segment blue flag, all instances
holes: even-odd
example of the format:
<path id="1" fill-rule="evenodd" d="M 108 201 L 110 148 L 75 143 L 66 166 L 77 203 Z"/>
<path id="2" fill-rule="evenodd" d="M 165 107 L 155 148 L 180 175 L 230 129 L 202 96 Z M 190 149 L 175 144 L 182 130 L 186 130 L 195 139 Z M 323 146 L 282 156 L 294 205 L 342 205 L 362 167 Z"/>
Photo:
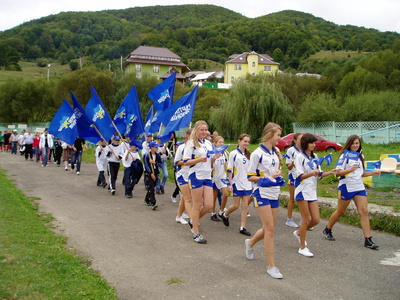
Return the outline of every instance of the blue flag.
<path id="1" fill-rule="evenodd" d="M 322 161 L 323 163 L 324 158 L 322 157 L 320 158 L 317 159 L 317 158 L 312 159 L 307 163 L 311 169 L 314 169 L 314 162 L 317 166 L 321 165 Z"/>
<path id="2" fill-rule="evenodd" d="M 339 158 L 338 162 L 334 165 L 338 166 L 341 166 L 342 165 L 344 161 L 344 157 L 341 157 L 342 158 Z"/>
<path id="3" fill-rule="evenodd" d="M 153 117 L 153 113 L 154 109 L 153 110 L 153 105 L 152 105 L 149 110 L 146 117 L 146 121 L 144 130 L 146 134 L 149 133 L 153 133 L 150 130 L 151 125 Z"/>
<path id="4" fill-rule="evenodd" d="M 192 91 L 182 97 L 174 103 L 166 110 L 161 113 L 158 117 L 158 119 L 161 123 L 165 125 L 165 132 L 169 133 L 174 131 L 178 131 L 179 129 L 184 128 L 188 126 L 192 120 L 193 115 L 196 101 L 196 98 L 198 90 L 198 85 Z"/>
<path id="5" fill-rule="evenodd" d="M 113 120 L 115 125 L 120 133 L 123 134 L 125 134 L 126 128 L 126 123 L 127 117 L 125 103 L 125 98 L 119 107 L 115 115 Z"/>
<path id="6" fill-rule="evenodd" d="M 345 150 L 344 153 L 344 159 L 355 160 L 357 161 L 358 160 L 360 156 L 360 152 L 354 152 L 347 150 Z"/>
<path id="7" fill-rule="evenodd" d="M 148 93 L 148 97 L 154 102 L 154 106 L 157 111 L 160 112 L 165 110 L 171 105 L 174 95 L 175 82 L 176 78 L 176 73 L 172 73 L 169 77 L 149 91 Z"/>
<path id="8" fill-rule="evenodd" d="M 287 154 L 285 154 L 281 157 L 284 158 L 288 159 L 291 157 Z"/>
<path id="9" fill-rule="evenodd" d="M 91 120 L 96 126 L 99 131 L 103 136 L 107 142 L 113 136 L 116 131 L 112 123 L 112 119 L 105 108 L 101 100 L 95 91 L 94 87 L 90 87 L 92 94 L 92 96 L 86 106 L 86 113 Z"/>
<path id="10" fill-rule="evenodd" d="M 378 161 L 373 164 L 376 169 L 380 169 L 381 167 L 382 162 L 380 161 Z"/>
<path id="11" fill-rule="evenodd" d="M 74 112 L 77 123 L 78 130 L 79 136 L 80 137 L 93 143 L 95 143 L 100 142 L 101 138 L 93 126 L 92 127 L 93 124 L 86 114 L 85 110 L 83 108 L 76 97 L 75 96 L 71 90 L 70 92 L 72 100 Z"/>
<path id="12" fill-rule="evenodd" d="M 213 147 L 212 154 L 215 154 L 222 153 L 230 146 L 228 145 L 222 145 L 224 146 Z"/>
<path id="13" fill-rule="evenodd" d="M 329 167 L 331 164 L 333 160 L 332 156 L 333 155 L 329 154 L 323 158 L 325 159 L 325 160 L 327 164 L 326 163 L 326 167 Z"/>
<path id="14" fill-rule="evenodd" d="M 64 100 L 63 103 L 53 118 L 51 122 L 48 130 L 51 134 L 70 145 L 73 145 L 78 134 L 78 129 L 76 119 L 73 108 L 70 106 L 66 100 Z"/>
<path id="15" fill-rule="evenodd" d="M 137 95 L 136 87 L 133 85 L 131 89 L 124 100 L 125 101 L 126 115 L 127 116 L 126 123 L 126 128 L 125 135 L 132 139 L 136 139 L 136 136 L 141 134 L 145 131 L 142 117 L 140 108 L 139 99 Z"/>

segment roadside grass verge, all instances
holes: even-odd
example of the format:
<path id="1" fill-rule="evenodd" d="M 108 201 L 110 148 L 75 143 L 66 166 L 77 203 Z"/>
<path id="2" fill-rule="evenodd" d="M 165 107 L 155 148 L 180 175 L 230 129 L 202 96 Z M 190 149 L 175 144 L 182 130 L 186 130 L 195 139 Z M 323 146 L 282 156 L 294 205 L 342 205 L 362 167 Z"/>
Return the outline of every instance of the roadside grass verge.
<path id="1" fill-rule="evenodd" d="M 17 189 L 13 185 L 7 178 L 4 170 L 0 170 L 0 299 L 117 299 L 116 292 L 97 272 L 84 263 L 84 259 L 77 256 L 65 247 L 66 238 L 56 234 L 49 228 L 52 218 L 47 214 L 39 214 L 37 205 L 32 202 Z"/>

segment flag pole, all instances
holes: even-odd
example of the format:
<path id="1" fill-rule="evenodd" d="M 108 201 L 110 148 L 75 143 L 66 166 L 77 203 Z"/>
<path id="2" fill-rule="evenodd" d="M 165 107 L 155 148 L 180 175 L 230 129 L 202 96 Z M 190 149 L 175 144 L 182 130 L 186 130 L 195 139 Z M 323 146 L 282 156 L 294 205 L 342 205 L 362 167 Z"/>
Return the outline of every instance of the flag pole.
<path id="1" fill-rule="evenodd" d="M 91 124 L 90 127 L 93 127 L 101 138 L 102 140 L 106 141 L 104 137 L 101 133 L 97 128 L 95 124 Z M 110 149 L 114 155 L 114 156 L 118 161 L 119 159 L 112 150 L 112 149 L 108 143 L 109 150 Z"/>

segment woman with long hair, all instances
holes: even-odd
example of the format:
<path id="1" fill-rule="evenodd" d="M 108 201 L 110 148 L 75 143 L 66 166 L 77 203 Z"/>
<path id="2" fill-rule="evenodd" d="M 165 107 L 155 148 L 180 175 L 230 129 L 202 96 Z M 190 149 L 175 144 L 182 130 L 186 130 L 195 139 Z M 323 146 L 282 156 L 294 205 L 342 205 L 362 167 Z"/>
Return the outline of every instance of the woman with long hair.
<path id="1" fill-rule="evenodd" d="M 335 241 L 335 239 L 332 234 L 332 229 L 334 225 L 345 212 L 352 199 L 353 199 L 360 217 L 360 221 L 365 240 L 364 245 L 366 248 L 377 249 L 379 246 L 372 241 L 370 229 L 370 223 L 368 215 L 368 202 L 367 193 L 361 177 L 374 176 L 379 176 L 381 172 L 377 170 L 366 172 L 364 166 L 364 158 L 362 154 L 362 145 L 360 137 L 356 135 L 351 135 L 348 138 L 339 159 L 337 176 L 339 177 L 338 194 L 338 205 L 336 210 L 330 217 L 327 225 L 323 231 L 323 233 L 328 240 Z M 346 151 L 349 151 L 359 153 L 354 160 L 348 156 L 346 158 Z"/>
<path id="2" fill-rule="evenodd" d="M 251 236 L 251 233 L 247 231 L 246 227 L 248 207 L 251 200 L 252 188 L 251 182 L 247 180 L 247 172 L 250 160 L 250 152 L 247 148 L 250 143 L 250 136 L 247 134 L 241 134 L 238 139 L 238 147 L 229 154 L 228 167 L 228 177 L 230 184 L 229 189 L 233 194 L 234 203 L 228 207 L 227 211 L 220 215 L 225 226 L 229 227 L 229 215 L 236 210 L 237 210 L 240 204 L 240 200 L 242 199 L 241 224 L 239 230 L 240 233 L 247 236 Z"/>
<path id="3" fill-rule="evenodd" d="M 317 138 L 313 135 L 306 132 L 302 137 L 300 143 L 302 152 L 295 157 L 296 178 L 295 199 L 296 200 L 301 213 L 302 221 L 298 230 L 294 231 L 293 234 L 297 239 L 300 244 L 300 247 L 298 253 L 307 257 L 312 257 L 314 256 L 307 247 L 306 238 L 306 232 L 320 222 L 320 214 L 317 199 L 317 178 L 318 179 L 337 173 L 336 169 L 323 173 L 318 163 L 318 157 L 314 152 L 316 145 Z"/>
<path id="4" fill-rule="evenodd" d="M 301 133 L 295 133 L 292 141 L 291 146 L 288 150 L 286 154 L 286 165 L 289 171 L 288 178 L 289 197 L 289 201 L 287 205 L 287 217 L 286 226 L 296 228 L 298 228 L 298 226 L 294 221 L 292 217 L 293 210 L 294 206 L 294 202 L 295 180 L 295 173 L 294 162 L 296 157 L 300 152 L 300 142 L 302 135 Z"/>
<path id="5" fill-rule="evenodd" d="M 184 157 L 184 166 L 190 166 L 189 171 L 189 180 L 193 205 L 191 213 L 191 219 L 188 223 L 193 232 L 193 240 L 197 243 L 205 244 L 207 241 L 199 232 L 199 221 L 212 207 L 213 196 L 212 179 L 211 180 L 212 165 L 215 159 L 210 154 L 212 151 L 212 143 L 206 139 L 208 130 L 208 124 L 204 121 L 200 120 L 195 123 L 189 139 L 186 144 L 183 157 Z"/>
<path id="6" fill-rule="evenodd" d="M 284 277 L 276 266 L 274 259 L 274 228 L 278 212 L 280 191 L 280 185 L 284 185 L 284 181 L 281 175 L 281 161 L 280 157 L 277 153 L 275 147 L 280 139 L 282 130 L 278 124 L 272 123 L 268 123 L 263 130 L 260 146 L 251 154 L 248 172 L 248 180 L 256 184 L 253 194 L 253 201 L 256 208 L 262 224 L 262 228 L 258 229 L 252 238 L 245 240 L 246 256 L 249 259 L 253 259 L 253 247 L 260 240 L 264 239 L 264 246 L 268 264 L 267 273 L 274 278 L 279 279 Z"/>

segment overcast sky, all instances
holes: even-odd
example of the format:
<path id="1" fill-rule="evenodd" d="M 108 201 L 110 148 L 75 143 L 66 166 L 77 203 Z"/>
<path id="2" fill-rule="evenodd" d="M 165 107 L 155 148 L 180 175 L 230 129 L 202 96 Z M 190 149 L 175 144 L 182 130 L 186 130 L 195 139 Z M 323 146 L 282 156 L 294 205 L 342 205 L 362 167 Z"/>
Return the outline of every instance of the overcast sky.
<path id="1" fill-rule="evenodd" d="M 271 13 L 290 9 L 309 13 L 340 25 L 345 25 L 349 24 L 369 28 L 373 28 L 383 31 L 395 31 L 400 33 L 400 0 L 335 0 L 281 0 L 277 1 L 253 0 L 219 0 L 207 1 L 173 0 L 168 1 L 162 0 L 116 0 L 108 1 L 86 0 L 1 0 L 0 11 L 0 31 L 4 31 L 28 21 L 64 11 L 98 11 L 108 9 L 123 9 L 138 6 L 169 5 L 192 4 L 212 4 L 224 7 L 248 17 L 252 18 L 262 16 Z"/>

